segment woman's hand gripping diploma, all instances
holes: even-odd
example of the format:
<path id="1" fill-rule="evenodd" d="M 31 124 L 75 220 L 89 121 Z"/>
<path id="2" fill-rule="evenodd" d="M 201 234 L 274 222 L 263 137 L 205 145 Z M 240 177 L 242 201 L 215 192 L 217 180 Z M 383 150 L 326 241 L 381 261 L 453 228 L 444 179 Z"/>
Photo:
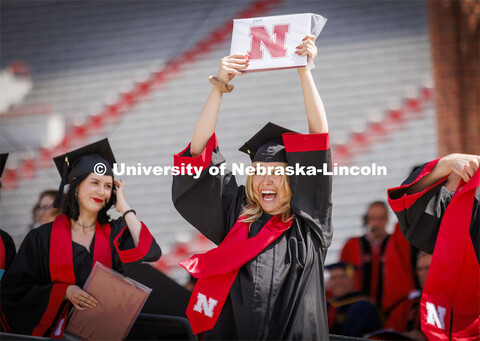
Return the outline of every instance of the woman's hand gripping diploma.
<path id="1" fill-rule="evenodd" d="M 247 68 L 249 65 L 248 55 L 234 54 L 222 58 L 221 63 L 219 69 L 217 73 L 217 79 L 222 82 L 226 84 L 233 79 L 237 75 L 241 76 L 246 72 L 242 70 Z"/>
<path id="2" fill-rule="evenodd" d="M 88 308 L 91 309 L 96 307 L 97 301 L 94 297 L 89 294 L 76 285 L 69 285 L 66 291 L 65 299 L 67 299 L 73 304 L 76 309 L 80 310 L 84 310 Z"/>
<path id="3" fill-rule="evenodd" d="M 315 44 L 315 36 L 313 35 L 307 35 L 304 39 L 303 37 L 301 44 L 296 47 L 296 49 L 295 53 L 300 56 L 307 56 L 312 62 L 314 61 L 316 57 L 318 52 L 317 48 Z"/>

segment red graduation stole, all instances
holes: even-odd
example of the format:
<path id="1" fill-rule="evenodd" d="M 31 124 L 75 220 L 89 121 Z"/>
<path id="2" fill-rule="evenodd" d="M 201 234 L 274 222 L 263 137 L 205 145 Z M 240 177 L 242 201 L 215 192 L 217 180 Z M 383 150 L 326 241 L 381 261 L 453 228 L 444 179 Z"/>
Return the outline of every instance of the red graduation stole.
<path id="1" fill-rule="evenodd" d="M 213 328 L 220 314 L 231 287 L 241 266 L 256 256 L 275 240 L 293 224 L 293 218 L 287 222 L 282 221 L 281 215 L 276 215 L 270 219 L 255 237 L 248 238 L 249 224 L 238 220 L 226 237 L 218 247 L 203 254 L 196 255 L 179 263 L 183 267 L 193 276 L 198 279 L 190 299 L 186 314 L 190 322 L 194 335 Z"/>
<path id="2" fill-rule="evenodd" d="M 51 280 L 54 285 L 49 300 L 49 304 L 39 324 L 34 330 L 32 335 L 43 336 L 45 332 L 52 324 L 64 299 L 66 287 L 75 283 L 75 276 L 73 266 L 73 250 L 72 243 L 71 226 L 69 218 L 64 214 L 57 217 L 53 223 L 50 240 L 49 264 Z M 92 268 L 97 261 L 112 269 L 112 261 L 110 241 L 111 226 L 108 224 L 101 225 L 97 220 L 95 231 L 95 241 Z M 66 304 L 53 331 L 53 337 L 60 337 L 63 335 L 69 304 Z M 63 290 L 56 290 L 56 285 L 60 284 Z"/>
<path id="3" fill-rule="evenodd" d="M 432 260 L 422 295 L 421 306 L 421 327 L 428 339 L 443 340 L 456 339 L 471 340 L 480 338 L 480 271 L 469 231 L 471 224 L 473 202 L 476 190 L 480 185 L 480 170 L 478 170 L 466 185 L 462 180 L 457 188 L 444 214 L 437 238 Z"/>
<path id="4" fill-rule="evenodd" d="M 6 252 L 5 247 L 3 241 L 3 240 L 0 236 L 0 269 L 5 269 L 6 257 Z"/>

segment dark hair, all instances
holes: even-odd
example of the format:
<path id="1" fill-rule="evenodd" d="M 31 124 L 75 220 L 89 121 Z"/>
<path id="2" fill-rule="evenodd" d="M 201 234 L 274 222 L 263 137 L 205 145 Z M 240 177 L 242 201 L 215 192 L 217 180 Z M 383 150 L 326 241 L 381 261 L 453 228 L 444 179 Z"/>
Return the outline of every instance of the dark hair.
<path id="1" fill-rule="evenodd" d="M 43 198 L 49 196 L 55 199 L 56 196 L 58 191 L 54 189 L 47 189 L 49 190 L 45 190 L 40 193 L 37 201 L 35 205 L 33 206 L 32 211 L 32 219 L 33 223 L 35 223 L 36 217 L 36 210 L 40 207 L 40 203 Z"/>
<path id="2" fill-rule="evenodd" d="M 55 201 L 56 195 L 57 197 L 58 190 L 52 189 L 48 189 L 41 192 L 35 205 L 33 206 L 32 211 L 32 222 L 28 228 L 32 229 L 37 226 L 38 223 L 37 218 L 37 210 L 40 206 L 40 203 L 44 197 L 52 197 Z M 56 213 L 54 214 L 57 216 L 62 213 L 62 208 L 63 202 L 65 198 L 65 193 L 62 197 L 62 202 L 58 208 L 54 208 L 52 205 L 52 209 L 54 209 Z"/>
<path id="3" fill-rule="evenodd" d="M 77 198 L 75 193 L 76 193 L 77 186 L 87 178 L 89 174 L 87 174 L 78 177 L 72 180 L 64 201 L 63 204 L 63 213 L 75 221 L 78 220 L 79 214 L 79 206 Z M 116 203 L 116 196 L 112 190 L 110 199 L 106 206 L 100 210 L 98 214 L 97 219 L 101 224 L 105 224 L 109 222 L 110 218 L 106 212 Z"/>
<path id="4" fill-rule="evenodd" d="M 382 206 L 385 210 L 387 218 L 388 220 L 389 212 L 387 204 L 383 201 L 375 201 L 371 203 L 370 204 L 365 214 L 363 215 L 362 220 L 364 226 L 367 226 L 368 222 L 368 213 L 370 209 L 374 206 Z"/>

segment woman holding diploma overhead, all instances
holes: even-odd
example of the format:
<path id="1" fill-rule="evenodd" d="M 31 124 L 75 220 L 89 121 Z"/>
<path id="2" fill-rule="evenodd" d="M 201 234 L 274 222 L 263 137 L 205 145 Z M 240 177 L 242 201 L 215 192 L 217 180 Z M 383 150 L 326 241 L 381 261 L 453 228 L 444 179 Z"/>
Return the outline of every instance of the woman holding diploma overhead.
<path id="1" fill-rule="evenodd" d="M 323 266 L 332 235 L 331 216 L 331 177 L 322 175 L 285 175 L 285 167 L 298 165 L 322 168 L 324 163 L 331 169 L 331 159 L 326 115 L 309 68 L 298 69 L 303 92 L 309 130 L 309 134 L 299 134 L 271 123 L 266 125 L 239 149 L 250 156 L 254 166 L 275 167 L 276 173 L 249 175 L 245 186 L 238 186 L 234 176 L 229 172 L 213 176 L 207 168 L 221 165 L 225 160 L 219 150 L 215 129 L 221 100 L 224 92 L 231 91 L 230 81 L 249 65 L 245 55 L 231 55 L 222 59 L 217 77 L 211 77 L 214 86 L 200 114 L 190 145 L 174 157 L 175 165 L 188 164 L 205 167 L 199 179 L 186 175 L 174 176 L 172 194 L 175 207 L 186 220 L 219 246 L 203 255 L 196 255 L 180 264 L 198 279 L 186 311 L 195 334 L 206 331 L 205 339 L 289 339 L 322 340 L 328 339 L 328 330 L 324 289 Z M 317 53 L 314 36 L 307 36 L 297 48 L 297 53 L 314 59 Z"/>
<path id="2" fill-rule="evenodd" d="M 125 184 L 123 180 L 114 180 L 112 167 L 115 160 L 107 139 L 100 141 L 55 158 L 55 162 L 62 177 L 59 193 L 54 204 L 58 208 L 64 185 L 69 183 L 69 189 L 63 207 L 63 213 L 53 221 L 31 231 L 25 238 L 13 263 L 2 284 L 1 300 L 2 306 L 2 327 L 4 331 L 37 336 L 62 337 L 69 308 L 74 307 L 79 310 L 94 309 L 101 298 L 93 297 L 82 289 L 96 261 L 123 274 L 128 265 L 137 262 L 157 260 L 161 256 L 161 251 L 148 229 L 137 217 L 126 201 L 124 193 Z M 114 205 L 122 217 L 116 220 L 110 219 L 106 212 Z"/>

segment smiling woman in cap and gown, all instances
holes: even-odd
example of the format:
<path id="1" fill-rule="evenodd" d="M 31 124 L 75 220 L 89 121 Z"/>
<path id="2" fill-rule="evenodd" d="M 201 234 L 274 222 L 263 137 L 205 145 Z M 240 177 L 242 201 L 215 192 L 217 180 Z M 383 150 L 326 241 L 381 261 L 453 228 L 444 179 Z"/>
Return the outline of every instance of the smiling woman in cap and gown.
<path id="1" fill-rule="evenodd" d="M 16 248 L 12 238 L 8 233 L 0 229 L 0 282 L 3 277 L 5 273 L 8 269 L 14 258 L 16 253 Z M 2 153 L 0 156 L 0 177 L 2 176 L 6 163 L 8 157 L 8 153 Z M 1 181 L 0 183 L 0 189 L 1 187 Z"/>
<path id="2" fill-rule="evenodd" d="M 5 331 L 36 336 L 62 337 L 68 311 L 72 306 L 79 310 L 94 309 L 100 298 L 94 298 L 82 289 L 96 261 L 121 273 L 125 273 L 133 263 L 157 260 L 161 254 L 161 250 L 147 228 L 137 217 L 126 201 L 124 193 L 125 183 L 121 180 L 114 180 L 112 167 L 115 160 L 107 139 L 105 139 L 55 158 L 55 162 L 62 177 L 59 193 L 55 202 L 58 207 L 65 183 L 70 185 L 63 207 L 64 213 L 51 222 L 29 232 L 3 281 L 1 297 L 2 309 L 2 326 Z M 116 220 L 110 220 L 107 212 L 113 205 L 122 216 Z"/>
<path id="3" fill-rule="evenodd" d="M 223 58 L 212 90 L 200 114 L 191 143 L 185 150 L 174 156 L 175 166 L 190 165 L 204 168 L 199 180 L 187 175 L 174 176 L 172 192 L 173 203 L 181 215 L 204 235 L 220 246 L 202 255 L 196 255 L 180 264 L 198 279 L 186 312 L 194 333 L 205 332 L 205 339 L 284 339 L 327 340 L 328 334 L 323 269 L 326 253 L 332 237 L 331 214 L 331 176 L 319 174 L 314 176 L 300 175 L 256 174 L 247 178 L 246 186 L 239 186 L 231 172 L 211 176 L 207 168 L 217 166 L 225 162 L 214 133 L 222 94 L 230 90 L 229 81 L 248 66 L 248 58 L 242 54 Z M 324 162 L 331 170 L 331 160 L 326 115 L 309 68 L 298 69 L 302 87 L 310 135 L 299 134 L 271 123 L 267 124 L 240 149 L 249 155 L 254 165 L 283 167 L 296 165 L 323 168 Z M 313 36 L 307 36 L 296 52 L 314 59 L 317 53 Z"/>

